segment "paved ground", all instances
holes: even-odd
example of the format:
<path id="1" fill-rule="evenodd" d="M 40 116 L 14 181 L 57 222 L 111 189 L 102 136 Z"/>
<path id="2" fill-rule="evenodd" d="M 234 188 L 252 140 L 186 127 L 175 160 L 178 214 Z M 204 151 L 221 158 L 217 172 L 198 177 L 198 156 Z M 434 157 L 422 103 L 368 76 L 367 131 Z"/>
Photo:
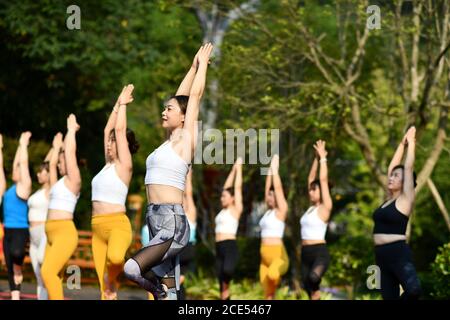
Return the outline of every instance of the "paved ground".
<path id="1" fill-rule="evenodd" d="M 69 290 L 66 286 L 64 289 L 64 294 L 66 299 L 73 300 L 99 300 L 100 298 L 99 288 L 95 286 L 82 284 L 80 289 Z M 119 300 L 147 300 L 147 292 L 143 290 L 138 288 L 128 287 L 124 287 L 119 290 Z M 22 284 L 21 298 L 25 300 L 36 300 L 36 287 L 34 283 L 26 282 Z M 0 300 L 10 299 L 10 296 L 8 282 L 3 279 L 0 282 Z"/>

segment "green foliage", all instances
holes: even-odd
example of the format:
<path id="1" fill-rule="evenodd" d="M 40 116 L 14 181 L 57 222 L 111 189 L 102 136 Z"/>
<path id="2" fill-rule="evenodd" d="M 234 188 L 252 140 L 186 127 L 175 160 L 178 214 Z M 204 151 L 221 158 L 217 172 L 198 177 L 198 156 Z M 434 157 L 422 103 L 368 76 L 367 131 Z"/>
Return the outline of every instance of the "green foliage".
<path id="1" fill-rule="evenodd" d="M 450 243 L 447 243 L 439 248 L 438 253 L 434 261 L 431 265 L 431 272 L 434 284 L 433 291 L 431 295 L 433 298 L 450 300 Z"/>
<path id="2" fill-rule="evenodd" d="M 364 285 L 367 278 L 367 268 L 375 263 L 374 259 L 373 246 L 371 239 L 366 236 L 358 236 L 356 237 L 343 237 L 332 245 L 329 245 L 329 249 L 331 257 L 331 263 L 325 277 L 330 285 L 334 287 L 335 286 L 349 285 L 352 287 L 350 291 L 350 299 L 352 299 L 352 293 Z"/>
<path id="3" fill-rule="evenodd" d="M 206 275 L 201 271 L 199 271 L 194 274 L 188 274 L 184 283 L 188 299 L 199 300 L 215 300 L 220 299 L 219 283 L 217 279 Z M 263 290 L 261 284 L 253 279 L 247 279 L 246 278 L 239 280 L 233 280 L 230 285 L 231 300 L 260 300 L 264 299 Z M 276 300 L 298 300 L 297 296 L 286 286 L 280 286 L 276 293 Z M 308 299 L 307 295 L 303 292 L 300 298 L 303 300 Z M 329 295 L 324 294 L 324 299 L 329 299 Z"/>

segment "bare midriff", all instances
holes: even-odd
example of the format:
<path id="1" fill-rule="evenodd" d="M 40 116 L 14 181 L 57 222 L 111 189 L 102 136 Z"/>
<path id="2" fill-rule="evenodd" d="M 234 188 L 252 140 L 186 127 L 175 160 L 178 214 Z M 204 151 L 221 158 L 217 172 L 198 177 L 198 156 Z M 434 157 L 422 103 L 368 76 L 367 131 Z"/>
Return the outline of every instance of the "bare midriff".
<path id="1" fill-rule="evenodd" d="M 182 190 L 172 186 L 164 185 L 150 184 L 146 186 L 146 191 L 148 203 L 157 204 L 182 204 L 183 200 L 183 192 Z"/>
<path id="2" fill-rule="evenodd" d="M 282 238 L 274 237 L 266 237 L 261 239 L 261 243 L 264 245 L 278 245 L 283 244 Z"/>
<path id="3" fill-rule="evenodd" d="M 313 245 L 320 244 L 324 244 L 327 242 L 324 240 L 302 240 L 302 245 Z"/>
<path id="4" fill-rule="evenodd" d="M 228 240 L 235 240 L 236 238 L 236 234 L 224 233 L 216 233 L 215 238 L 215 240 L 216 242 Z"/>
<path id="5" fill-rule="evenodd" d="M 58 210 L 50 209 L 48 212 L 47 221 L 50 220 L 73 220 L 73 213 L 71 213 L 67 211 Z"/>
<path id="6" fill-rule="evenodd" d="M 373 237 L 375 245 L 382 245 L 395 242 L 398 241 L 406 240 L 406 236 L 405 235 L 397 234 L 374 234 Z"/>
<path id="7" fill-rule="evenodd" d="M 99 215 L 103 215 L 114 214 L 122 212 L 126 212 L 126 209 L 124 205 L 107 203 L 98 201 L 93 201 L 92 204 L 92 215 L 94 216 Z"/>

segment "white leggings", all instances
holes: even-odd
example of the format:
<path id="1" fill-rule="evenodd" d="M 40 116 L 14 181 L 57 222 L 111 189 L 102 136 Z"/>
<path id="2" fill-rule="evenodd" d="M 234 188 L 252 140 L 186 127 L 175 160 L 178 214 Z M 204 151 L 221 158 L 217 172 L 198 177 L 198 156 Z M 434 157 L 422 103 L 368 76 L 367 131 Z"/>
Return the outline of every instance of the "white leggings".
<path id="1" fill-rule="evenodd" d="M 44 259 L 47 240 L 45 229 L 45 223 L 40 225 L 30 228 L 30 256 L 33 269 L 36 276 L 37 282 L 37 296 L 38 300 L 48 300 L 48 294 L 43 281 L 41 274 L 41 267 Z"/>

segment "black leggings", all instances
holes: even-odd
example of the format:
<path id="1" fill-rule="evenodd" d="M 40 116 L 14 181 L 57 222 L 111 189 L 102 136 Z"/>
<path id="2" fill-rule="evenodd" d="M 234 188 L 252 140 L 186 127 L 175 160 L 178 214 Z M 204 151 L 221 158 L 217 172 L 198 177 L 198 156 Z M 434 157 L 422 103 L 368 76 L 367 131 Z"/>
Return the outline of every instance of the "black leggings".
<path id="1" fill-rule="evenodd" d="M 311 297 L 312 292 L 320 290 L 320 284 L 321 280 L 329 265 L 330 261 L 330 257 L 327 248 L 325 244 L 317 244 L 315 245 L 306 245 L 302 246 L 301 253 L 301 275 L 303 287 L 307 292 L 310 297 Z"/>
<path id="2" fill-rule="evenodd" d="M 180 264 L 181 274 L 184 275 L 195 272 L 195 246 L 193 243 L 189 242 L 187 246 L 183 250 L 180 255 Z M 180 291 L 180 300 L 185 300 L 186 298 L 186 293 L 185 289 L 184 284 L 181 284 Z"/>
<path id="3" fill-rule="evenodd" d="M 29 239 L 29 232 L 28 228 L 4 228 L 4 236 L 3 243 L 4 255 L 6 263 L 8 275 L 8 279 L 9 285 L 11 291 L 20 290 L 21 286 L 15 284 L 14 279 L 14 273 L 13 264 L 18 265 L 22 267 L 25 256 L 26 250 L 26 246 Z"/>
<path id="4" fill-rule="evenodd" d="M 227 285 L 231 281 L 233 274 L 238 262 L 239 254 L 237 245 L 236 240 L 226 240 L 222 241 L 216 242 L 216 267 L 217 273 L 219 280 L 221 289 L 222 291 L 222 284 L 224 281 Z"/>
<path id="5" fill-rule="evenodd" d="M 420 283 L 413 263 L 411 250 L 404 240 L 383 245 L 375 246 L 375 250 L 376 262 L 381 272 L 381 292 L 383 299 L 387 300 L 400 299 L 418 299 L 421 293 Z M 404 290 L 403 294 L 400 296 L 399 284 Z"/>

